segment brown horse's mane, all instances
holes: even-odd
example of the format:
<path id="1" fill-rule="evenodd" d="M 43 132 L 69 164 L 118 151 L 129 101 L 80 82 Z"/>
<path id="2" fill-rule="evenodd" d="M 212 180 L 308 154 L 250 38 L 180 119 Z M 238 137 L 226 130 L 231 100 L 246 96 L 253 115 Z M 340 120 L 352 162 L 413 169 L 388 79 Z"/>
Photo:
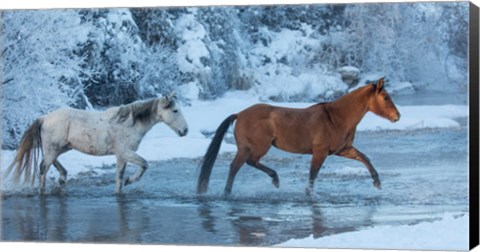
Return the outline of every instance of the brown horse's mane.
<path id="1" fill-rule="evenodd" d="M 146 100 L 143 101 L 139 101 L 124 105 L 120 106 L 114 118 L 118 118 L 118 122 L 121 123 L 125 121 L 132 115 L 133 121 L 134 126 L 138 121 L 142 123 L 148 122 L 157 112 L 159 99 L 154 98 Z"/>
<path id="2" fill-rule="evenodd" d="M 337 101 L 338 101 L 351 98 L 353 96 L 357 96 L 359 93 L 364 92 L 367 90 L 369 90 L 371 92 L 375 90 L 375 85 L 373 84 L 368 84 L 364 86 L 356 89 L 349 93 L 348 93 L 345 95 L 336 100 Z"/>
<path id="3" fill-rule="evenodd" d="M 349 93 L 348 93 L 333 101 L 327 102 L 322 102 L 312 105 L 312 107 L 320 106 L 337 102 L 341 102 L 345 100 L 349 100 L 352 96 L 356 96 L 361 92 L 363 92 L 370 89 L 373 91 L 375 90 L 374 85 L 372 87 L 372 84 L 369 84 L 362 87 L 356 89 Z"/>

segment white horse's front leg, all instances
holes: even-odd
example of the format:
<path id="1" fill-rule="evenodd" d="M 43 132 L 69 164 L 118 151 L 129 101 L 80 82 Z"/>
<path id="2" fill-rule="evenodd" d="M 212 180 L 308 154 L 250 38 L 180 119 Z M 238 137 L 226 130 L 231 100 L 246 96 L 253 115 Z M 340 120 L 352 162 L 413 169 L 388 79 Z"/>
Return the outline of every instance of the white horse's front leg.
<path id="1" fill-rule="evenodd" d="M 121 158 L 117 158 L 117 162 L 116 181 L 116 188 L 115 192 L 118 194 L 122 194 L 123 179 L 126 166 L 126 162 Z"/>
<path id="2" fill-rule="evenodd" d="M 148 167 L 148 165 L 147 161 L 134 152 L 127 154 L 125 158 L 128 162 L 129 162 L 133 163 L 139 166 L 139 167 L 134 174 L 129 177 L 125 181 L 125 185 L 127 185 L 137 181 L 140 179 Z"/>
<path id="3" fill-rule="evenodd" d="M 68 172 L 67 171 L 63 166 L 58 160 L 55 160 L 53 163 L 53 164 L 60 174 L 59 180 L 58 181 L 61 188 L 64 188 L 65 184 L 67 180 L 67 176 Z"/>

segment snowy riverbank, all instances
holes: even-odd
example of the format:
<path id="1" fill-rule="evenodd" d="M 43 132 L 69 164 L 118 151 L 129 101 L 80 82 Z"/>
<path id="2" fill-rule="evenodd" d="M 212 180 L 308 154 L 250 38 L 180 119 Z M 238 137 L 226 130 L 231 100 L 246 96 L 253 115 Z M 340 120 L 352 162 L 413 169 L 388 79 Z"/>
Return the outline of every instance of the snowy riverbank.
<path id="1" fill-rule="evenodd" d="M 445 214 L 442 219 L 434 222 L 426 222 L 413 225 L 389 226 L 378 226 L 356 231 L 327 236 L 316 239 L 312 236 L 302 239 L 293 239 L 277 245 L 279 247 L 318 248 L 365 249 L 395 249 L 426 250 L 468 250 L 469 222 L 469 214 L 458 216 L 451 214 Z"/>

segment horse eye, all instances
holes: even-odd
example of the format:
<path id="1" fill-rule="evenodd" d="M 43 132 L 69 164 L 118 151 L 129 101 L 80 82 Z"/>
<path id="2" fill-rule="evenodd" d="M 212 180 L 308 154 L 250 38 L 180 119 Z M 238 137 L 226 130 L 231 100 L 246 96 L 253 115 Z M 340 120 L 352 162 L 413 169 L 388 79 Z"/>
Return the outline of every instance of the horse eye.
<path id="1" fill-rule="evenodd" d="M 173 113 L 178 113 L 178 110 L 174 109 L 176 110 L 172 110 Z"/>
<path id="2" fill-rule="evenodd" d="M 384 99 L 385 101 L 388 100 L 388 96 L 385 96 Z"/>

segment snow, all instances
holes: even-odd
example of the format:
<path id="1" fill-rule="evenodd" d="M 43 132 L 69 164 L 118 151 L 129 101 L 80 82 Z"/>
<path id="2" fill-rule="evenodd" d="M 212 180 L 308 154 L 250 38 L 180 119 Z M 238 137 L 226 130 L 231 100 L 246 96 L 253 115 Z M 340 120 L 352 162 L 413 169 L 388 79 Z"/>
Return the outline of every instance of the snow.
<path id="1" fill-rule="evenodd" d="M 199 23 L 195 19 L 195 15 L 193 14 L 183 15 L 176 23 L 176 26 L 180 32 L 180 36 L 183 40 L 182 44 L 178 49 L 177 59 L 181 72 L 190 72 L 199 71 L 204 68 L 203 64 L 201 61 L 202 57 L 209 58 L 209 52 L 203 40 L 205 38 L 206 34 L 205 28 Z M 196 9 L 191 9 L 192 12 Z"/>
<path id="2" fill-rule="evenodd" d="M 359 76 L 361 71 L 357 68 L 353 66 L 344 66 L 336 70 L 341 75 L 343 79 L 348 79 L 352 81 L 358 79 Z"/>
<path id="3" fill-rule="evenodd" d="M 194 100 L 198 98 L 199 96 L 200 90 L 198 86 L 197 86 L 195 82 L 190 82 L 188 83 L 183 85 L 179 87 L 179 91 L 182 96 L 183 97 L 190 100 Z"/>
<path id="4" fill-rule="evenodd" d="M 189 134 L 185 137 L 180 138 L 163 123 L 155 125 L 144 137 L 137 153 L 149 161 L 157 161 L 183 157 L 188 158 L 202 157 L 211 140 L 202 133 L 213 133 L 221 122 L 232 113 L 236 113 L 260 101 L 259 97 L 252 96 L 252 91 L 228 92 L 223 98 L 211 101 L 205 101 L 193 100 L 190 107 L 184 107 L 182 111 L 189 125 Z M 468 107 L 464 105 L 439 105 L 437 106 L 396 106 L 402 115 L 400 121 L 393 123 L 369 112 L 358 125 L 357 130 L 364 131 L 387 130 L 415 130 L 429 128 L 455 128 L 461 125 L 454 119 L 468 116 Z M 70 179 L 82 172 L 88 171 L 106 165 L 115 165 L 115 156 L 94 157 L 75 151 L 70 151 L 59 157 L 60 161 L 67 167 Z M 2 175 L 15 156 L 15 151 L 3 150 L 1 156 L 1 169 Z M 286 107 L 303 108 L 313 105 L 315 103 L 293 103 L 267 102 L 273 105 Z M 236 152 L 236 145 L 223 142 L 220 152 Z M 8 179 L 2 182 L 2 189 L 11 188 L 12 184 Z M 50 169 L 49 176 L 58 176 L 56 169 Z M 99 168 L 94 171 L 99 172 Z"/>
<path id="5" fill-rule="evenodd" d="M 357 127 L 358 130 L 410 130 L 428 128 L 445 128 L 458 127 L 461 125 L 454 119 L 468 116 L 468 107 L 461 105 L 439 105 L 437 106 L 424 105 L 420 106 L 396 106 L 401 115 L 401 117 L 399 121 L 395 123 L 390 123 L 384 119 L 377 116 L 371 113 L 367 113 L 366 115 Z"/>
<path id="6" fill-rule="evenodd" d="M 398 82 L 391 85 L 389 86 L 389 90 L 391 94 L 411 94 L 415 93 L 414 85 L 410 82 Z"/>
<path id="7" fill-rule="evenodd" d="M 307 25 L 303 25 L 301 30 L 295 30 L 283 29 L 278 32 L 272 32 L 265 28 L 259 29 L 267 42 L 258 42 L 251 51 L 251 55 L 252 63 L 255 68 L 253 75 L 256 83 L 255 92 L 265 100 L 285 101 L 296 97 L 300 97 L 313 100 L 320 96 L 331 98 L 333 91 L 342 90 L 346 90 L 347 86 L 341 81 L 339 73 L 327 73 L 319 74 L 319 68 L 309 68 L 307 62 L 312 60 L 312 55 L 311 51 L 318 43 L 318 39 L 312 37 L 313 30 Z"/>
<path id="8" fill-rule="evenodd" d="M 426 222 L 413 225 L 389 226 L 376 226 L 362 230 L 321 237 L 316 239 L 311 236 L 303 239 L 293 239 L 277 245 L 279 247 L 295 247 L 336 248 L 375 249 L 399 249 L 432 250 L 468 250 L 469 224 L 469 215 L 456 216 L 455 214 L 445 214 L 441 220 L 433 222 Z"/>

